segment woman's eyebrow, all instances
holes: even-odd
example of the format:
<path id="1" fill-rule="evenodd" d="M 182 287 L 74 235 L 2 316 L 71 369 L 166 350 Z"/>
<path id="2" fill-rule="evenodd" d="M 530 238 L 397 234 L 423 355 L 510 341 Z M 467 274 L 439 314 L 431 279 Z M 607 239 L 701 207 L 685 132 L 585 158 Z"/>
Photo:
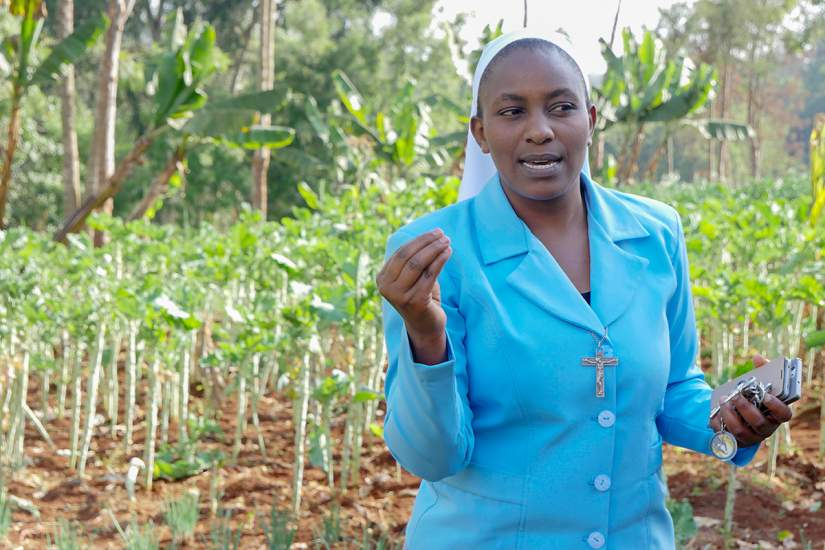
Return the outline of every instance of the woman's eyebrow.
<path id="1" fill-rule="evenodd" d="M 525 97 L 517 94 L 511 93 L 503 93 L 496 97 L 497 101 L 513 101 L 520 102 L 527 101 Z"/>
<path id="2" fill-rule="evenodd" d="M 554 90 L 546 95 L 546 99 L 553 99 L 560 96 L 567 96 L 576 97 L 576 93 L 572 90 L 568 88 L 560 88 L 555 90 Z"/>
<path id="3" fill-rule="evenodd" d="M 555 89 L 544 96 L 546 100 L 554 99 L 560 96 L 576 97 L 576 92 L 567 87 Z M 505 92 L 496 97 L 496 101 L 506 101 L 523 102 L 527 101 L 527 98 L 516 93 Z"/>

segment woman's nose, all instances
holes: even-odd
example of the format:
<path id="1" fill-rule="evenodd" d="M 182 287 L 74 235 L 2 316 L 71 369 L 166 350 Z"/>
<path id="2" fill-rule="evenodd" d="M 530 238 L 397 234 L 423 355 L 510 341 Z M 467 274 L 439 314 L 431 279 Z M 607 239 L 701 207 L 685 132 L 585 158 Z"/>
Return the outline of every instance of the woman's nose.
<path id="1" fill-rule="evenodd" d="M 551 124 L 547 117 L 542 113 L 530 117 L 526 134 L 527 141 L 534 144 L 543 144 L 548 141 L 552 141 L 555 137 Z"/>

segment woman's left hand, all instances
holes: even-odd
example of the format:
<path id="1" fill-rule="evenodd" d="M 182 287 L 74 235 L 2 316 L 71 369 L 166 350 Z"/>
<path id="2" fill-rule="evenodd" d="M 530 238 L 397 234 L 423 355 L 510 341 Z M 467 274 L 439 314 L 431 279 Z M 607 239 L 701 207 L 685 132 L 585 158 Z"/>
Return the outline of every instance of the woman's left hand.
<path id="1" fill-rule="evenodd" d="M 768 413 L 764 414 L 746 398 L 740 395 L 723 405 L 720 412 L 711 422 L 711 427 L 717 432 L 720 428 L 720 416 L 724 421 L 725 429 L 735 436 L 740 446 L 745 447 L 753 445 L 771 436 L 781 423 L 788 422 L 792 417 L 792 412 L 789 406 L 771 394 L 767 394 L 763 402 L 764 407 L 768 409 Z M 754 355 L 753 362 L 755 367 L 761 367 L 769 361 L 759 355 Z"/>

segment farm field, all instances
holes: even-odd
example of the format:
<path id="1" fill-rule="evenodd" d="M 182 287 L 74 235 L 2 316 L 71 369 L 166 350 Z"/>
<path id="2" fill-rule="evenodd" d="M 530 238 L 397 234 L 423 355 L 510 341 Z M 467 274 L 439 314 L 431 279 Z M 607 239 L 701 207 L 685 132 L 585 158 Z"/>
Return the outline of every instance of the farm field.
<path id="1" fill-rule="evenodd" d="M 382 261 L 384 234 L 374 221 L 416 215 L 401 204 L 431 209 L 451 200 L 454 179 L 439 187 L 398 190 L 392 194 L 382 187 L 355 188 L 336 198 L 302 189 L 307 206 L 295 209 L 295 221 L 263 224 L 252 216 L 221 234 L 204 229 L 196 236 L 168 228 L 95 217 L 93 224 L 118 236 L 114 244 L 94 249 L 85 236 L 74 237 L 67 248 L 25 231 L 8 231 L 0 243 L 0 271 L 18 276 L 0 278 L 6 323 L 2 327 L 3 460 L 6 465 L 4 505 L 11 513 L 4 525 L 10 547 L 42 547 L 59 535 L 117 548 L 148 537 L 157 548 L 287 547 L 286 541 L 266 543 L 293 532 L 296 548 L 387 548 L 400 543 L 418 481 L 398 468 L 382 442 L 384 346 L 372 273 Z M 666 466 L 678 528 L 692 548 L 716 548 L 723 541 L 747 549 L 825 543 L 822 398 L 825 365 L 818 349 L 823 312 L 822 233 L 809 226 L 802 180 L 732 190 L 718 186 L 641 186 L 632 190 L 660 197 L 680 210 L 687 236 L 705 376 L 713 386 L 751 368 L 749 354 L 801 356 L 806 363 L 806 393 L 794 422 L 764 445 L 753 465 L 738 472 L 735 492 L 728 491 L 729 468 L 709 458 L 668 449 Z M 178 504 L 189 511 L 182 520 L 172 512 Z M 129 469 L 133 459 L 141 459 L 143 468 Z"/>
<path id="2" fill-rule="evenodd" d="M 110 510 L 124 527 L 133 513 L 143 525 L 153 521 L 159 541 L 164 547 L 172 542 L 171 530 L 163 524 L 163 501 L 195 489 L 202 495 L 194 537 L 179 548 L 212 548 L 215 525 L 224 525 L 241 534 L 239 548 L 266 548 L 263 528 L 273 505 L 285 510 L 289 508 L 293 460 L 291 403 L 285 399 L 263 398 L 260 404 L 261 425 L 271 453 L 263 458 L 251 438 L 245 440 L 237 464 L 218 469 L 219 514 L 213 516 L 207 499 L 215 478 L 209 471 L 180 482 L 159 482 L 150 494 L 140 492 L 135 503 L 130 505 L 122 479 L 128 460 L 105 429 L 97 438 L 87 480 L 80 481 L 64 456 L 55 455 L 34 430 L 29 434 L 32 463 L 26 469 L 26 474 L 8 485 L 9 493 L 29 498 L 39 511 L 40 518 L 21 510 L 12 512 L 12 526 L 5 543 L 6 548 L 44 548 L 47 537 L 60 518 L 76 520 L 83 530 L 83 547 L 122 549 L 123 543 L 106 510 Z M 825 517 L 820 506 L 825 496 L 825 464 L 816 460 L 819 426 L 818 408 L 809 398 L 798 406 L 797 418 L 792 422 L 795 450 L 781 457 L 773 481 L 765 474 L 770 452 L 763 448 L 750 466 L 740 472 L 734 519 L 736 529 L 735 548 L 805 548 L 806 541 L 818 550 L 825 541 Z M 402 470 L 400 481 L 394 461 L 379 438 L 368 437 L 362 458 L 361 485 L 342 494 L 327 487 L 323 470 L 311 466 L 305 473 L 304 503 L 292 548 L 377 548 L 361 544 L 365 529 L 373 543 L 384 535 L 387 542 L 400 543 L 420 480 Z M 691 548 L 721 548 L 723 539 L 718 527 L 722 525 L 728 469 L 710 458 L 666 446 L 664 462 L 672 498 L 691 502 L 698 529 Z M 53 422 L 56 447 L 67 448 L 68 423 Z M 220 422 L 224 433 L 232 433 L 233 403 L 226 403 Z M 333 502 L 340 504 L 340 529 L 324 528 L 324 520 L 330 521 Z M 231 442 L 208 441 L 207 446 L 231 453 Z M 139 445 L 144 435 L 138 429 L 135 440 Z M 229 517 L 227 524 L 217 518 Z"/>
<path id="3" fill-rule="evenodd" d="M 612 207 L 600 209 L 616 252 L 644 251 L 632 261 L 642 280 L 621 318 L 591 319 L 596 356 L 574 361 L 595 368 L 597 397 L 604 392 L 604 367 L 635 363 L 623 350 L 636 337 L 639 357 L 693 360 L 713 388 L 751 372 L 755 356 L 801 358 L 804 390 L 793 419 L 771 434 L 745 469 L 665 444 L 663 469 L 677 550 L 825 550 L 825 1 L 815 0 L 582 1 L 569 9 L 534 0 L 513 3 L 439 0 L 0 0 L 0 550 L 238 550 L 400 550 L 420 481 L 398 465 L 385 444 L 384 415 L 399 418 L 385 436 L 445 455 L 432 471 L 402 460 L 414 471 L 452 472 L 465 442 L 494 474 L 511 471 L 519 457 L 495 435 L 480 445 L 463 430 L 454 444 L 434 445 L 457 425 L 426 408 L 411 414 L 386 413 L 387 350 L 382 316 L 391 301 L 403 317 L 422 363 L 439 353 L 446 315 L 456 336 L 462 324 L 430 286 L 442 266 L 465 297 L 456 307 L 470 335 L 496 347 L 469 354 L 475 363 L 441 387 L 449 400 L 464 383 L 478 433 L 501 419 L 485 420 L 488 404 L 518 402 L 528 433 L 536 426 L 518 390 L 503 399 L 497 372 L 516 351 L 543 360 L 548 341 L 569 342 L 544 324 L 563 316 L 547 301 L 547 317 L 522 319 L 508 289 L 489 300 L 466 286 L 465 254 L 480 252 L 491 282 L 517 261 L 515 252 L 490 262 L 484 243 L 468 251 L 458 229 L 409 258 L 397 254 L 383 273 L 390 236 L 413 220 L 454 204 L 498 172 L 512 211 L 556 259 L 543 258 L 521 293 L 541 302 L 546 269 L 561 267 L 584 297 L 592 279 L 597 317 L 626 290 L 592 242 L 591 202 L 575 195 L 582 168 L 598 185 L 662 201 L 677 211 L 681 225 L 618 220 Z M 651 402 L 641 407 L 620 384 L 616 410 L 645 410 L 626 442 L 647 434 L 665 374 L 651 358 L 629 388 Z M 565 424 L 550 467 L 579 469 L 608 432 Z M 668 440 L 701 437 L 677 422 L 695 402 L 677 395 L 696 380 L 669 392 L 657 419 Z M 611 532 L 590 531 L 586 544 L 619 546 L 625 505 L 615 490 L 608 510 L 594 499 Z M 696 340 L 676 334 L 689 316 L 684 267 L 688 266 L 699 348 L 696 359 L 676 358 Z M 742 444 L 764 437 L 756 410 L 743 427 L 725 413 L 727 427 Z M 568 401 L 535 397 L 539 418 L 578 418 L 544 414 L 548 403 L 563 413 L 586 402 L 567 390 Z M 448 540 L 470 506 L 444 507 L 451 520 L 441 536 L 431 527 L 425 541 Z M 666 259 L 647 246 L 652 242 L 678 243 L 677 229 L 685 234 Z M 553 389 L 527 381 L 530 391 L 560 390 L 566 374 L 553 372 Z M 543 331 L 527 351 L 521 322 Z M 524 239 L 509 230 L 500 232 L 503 252 Z M 438 401 L 405 392 L 393 393 L 412 405 Z M 565 507 L 568 497 L 554 484 L 546 499 Z M 519 322 L 488 320 L 494 304 Z M 600 471 L 592 486 L 609 492 L 611 479 Z M 639 210 L 674 220 L 672 212 L 650 205 Z M 466 219 L 476 228 L 485 225 L 483 208 Z M 618 452 L 615 467 L 642 468 Z M 513 327 L 513 340 L 491 337 Z M 526 260 L 545 254 L 531 245 Z"/>

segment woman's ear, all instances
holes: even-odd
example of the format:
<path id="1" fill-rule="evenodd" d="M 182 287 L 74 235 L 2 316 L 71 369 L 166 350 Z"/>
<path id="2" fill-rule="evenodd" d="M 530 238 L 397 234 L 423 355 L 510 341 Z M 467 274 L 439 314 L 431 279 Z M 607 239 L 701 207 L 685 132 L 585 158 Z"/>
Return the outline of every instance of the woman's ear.
<path id="1" fill-rule="evenodd" d="M 475 116 L 471 118 L 471 123 L 470 127 L 474 138 L 483 152 L 486 154 L 490 154 L 490 149 L 486 140 L 483 122 L 480 116 Z"/>
<path id="2" fill-rule="evenodd" d="M 595 127 L 597 120 L 597 110 L 594 104 L 590 103 L 588 110 L 589 126 L 588 146 L 592 145 L 592 138 L 594 133 Z"/>

